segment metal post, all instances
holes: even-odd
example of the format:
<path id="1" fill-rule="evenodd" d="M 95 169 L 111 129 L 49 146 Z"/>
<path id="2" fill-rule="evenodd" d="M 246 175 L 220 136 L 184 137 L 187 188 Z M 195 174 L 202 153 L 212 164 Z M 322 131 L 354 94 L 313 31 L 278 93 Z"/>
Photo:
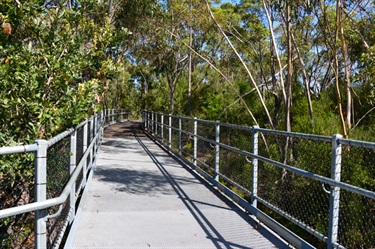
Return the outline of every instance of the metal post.
<path id="1" fill-rule="evenodd" d="M 159 134 L 158 133 L 158 117 L 156 112 L 155 114 L 155 135 Z"/>
<path id="2" fill-rule="evenodd" d="M 216 140 L 215 149 L 215 181 L 219 182 L 219 169 L 220 151 L 220 145 L 219 147 L 220 139 L 220 121 L 216 121 L 215 126 L 215 142 Z"/>
<path id="3" fill-rule="evenodd" d="M 151 123 L 150 118 L 150 112 L 147 112 L 147 130 L 150 131 L 150 121 Z"/>
<path id="4" fill-rule="evenodd" d="M 161 114 L 161 140 L 163 144 L 164 142 L 164 114 Z"/>
<path id="5" fill-rule="evenodd" d="M 35 143 L 38 147 L 35 158 L 35 174 L 34 193 L 36 202 L 45 201 L 47 194 L 47 153 L 48 145 L 46 140 L 36 140 Z M 43 210 L 39 210 L 35 211 L 35 215 L 34 219 L 35 225 L 34 232 L 35 230 L 35 249 L 43 249 L 47 248 L 47 236 L 46 232 L 47 230 L 46 219 L 47 213 L 45 209 Z"/>
<path id="6" fill-rule="evenodd" d="M 86 146 L 89 146 L 92 142 L 94 138 L 95 133 L 94 132 L 93 127 L 93 123 L 94 119 L 92 117 L 90 124 L 90 140 L 88 145 Z M 88 157 L 89 159 L 89 169 L 91 169 L 92 165 L 93 154 L 94 148 L 93 146 Z"/>
<path id="7" fill-rule="evenodd" d="M 93 117 L 91 117 L 90 128 L 90 144 L 92 140 L 93 139 L 94 131 L 94 121 Z"/>
<path id="8" fill-rule="evenodd" d="M 96 130 L 96 115 L 93 115 L 92 118 L 92 122 L 93 120 L 92 125 L 92 134 L 95 134 Z"/>
<path id="9" fill-rule="evenodd" d="M 151 118 L 150 119 L 151 113 L 149 112 L 147 112 L 147 131 L 150 132 L 150 128 Z"/>
<path id="10" fill-rule="evenodd" d="M 168 140 L 169 144 L 170 149 L 172 146 L 172 114 L 169 114 L 169 142 Z"/>
<path id="11" fill-rule="evenodd" d="M 128 112 L 127 115 L 127 121 L 130 121 L 130 112 Z"/>
<path id="12" fill-rule="evenodd" d="M 70 149 L 70 175 L 75 170 L 76 166 L 76 142 L 77 130 L 75 129 L 71 135 L 70 140 L 71 140 Z M 71 214 L 69 224 L 71 225 L 73 222 L 75 218 L 75 206 L 76 196 L 75 194 L 76 184 L 74 183 L 71 188 L 70 193 L 70 206 Z"/>
<path id="13" fill-rule="evenodd" d="M 251 161 L 252 167 L 252 186 L 251 201 L 251 205 L 256 208 L 257 208 L 257 198 L 258 182 L 258 159 L 254 157 L 253 157 Z M 258 142 L 259 130 L 258 132 L 259 126 L 253 126 L 252 129 L 252 154 L 257 155 L 258 155 Z"/>
<path id="14" fill-rule="evenodd" d="M 328 239 L 327 248 L 332 249 L 337 241 L 338 235 L 339 213 L 340 192 L 340 188 L 335 186 L 330 186 L 330 203 L 329 216 Z M 342 147 L 340 143 L 339 144 L 339 139 L 342 139 L 342 135 L 336 134 L 332 136 L 332 154 L 331 177 L 332 179 L 339 182 L 341 179 L 341 175 Z"/>
<path id="15" fill-rule="evenodd" d="M 182 120 L 180 116 L 178 118 L 179 123 L 178 136 L 178 151 L 179 155 L 181 155 L 182 149 Z"/>
<path id="16" fill-rule="evenodd" d="M 154 134 L 154 112 L 152 112 L 151 115 L 151 120 L 152 118 L 151 123 L 151 131 L 153 136 Z"/>
<path id="17" fill-rule="evenodd" d="M 84 134 L 83 135 L 83 155 L 86 151 L 88 146 L 87 142 L 88 134 L 88 122 L 85 123 L 83 130 Z M 83 176 L 82 187 L 85 187 L 86 183 L 87 166 L 87 158 L 86 158 L 84 163 L 83 170 Z"/>
<path id="18" fill-rule="evenodd" d="M 194 143 L 193 147 L 194 151 L 194 156 L 193 161 L 195 168 L 197 165 L 197 139 L 198 141 L 197 134 L 197 119 L 198 118 L 194 117 Z"/>

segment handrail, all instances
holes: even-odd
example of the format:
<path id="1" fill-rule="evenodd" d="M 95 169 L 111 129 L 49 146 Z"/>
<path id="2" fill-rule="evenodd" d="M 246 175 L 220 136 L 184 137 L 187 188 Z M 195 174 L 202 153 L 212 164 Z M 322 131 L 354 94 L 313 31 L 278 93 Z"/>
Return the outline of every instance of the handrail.
<path id="1" fill-rule="evenodd" d="M 106 110 L 59 134 L 47 141 L 43 140 L 36 140 L 35 144 L 7 147 L 0 148 L 0 155 L 26 153 L 35 152 L 35 167 L 36 171 L 34 175 L 35 189 L 35 202 L 23 205 L 0 210 L 0 219 L 31 212 L 35 213 L 34 217 L 35 223 L 34 229 L 35 231 L 35 249 L 47 248 L 47 243 L 46 220 L 59 216 L 62 209 L 62 205 L 70 198 L 70 203 L 67 203 L 70 207 L 73 216 L 66 216 L 65 220 L 70 217 L 70 222 L 74 221 L 76 201 L 76 184 L 81 174 L 83 174 L 82 185 L 78 188 L 85 191 L 86 179 L 89 179 L 87 165 L 94 165 L 98 148 L 104 127 L 129 118 L 129 113 L 122 110 L 117 110 L 113 109 L 109 111 Z M 50 199 L 46 199 L 47 189 L 47 156 L 51 147 L 65 139 L 70 136 L 70 148 L 65 148 L 64 151 L 70 151 L 70 175 L 68 180 L 59 196 Z M 76 137 L 79 130 L 81 135 L 80 150 L 83 153 L 78 162 L 76 162 L 76 157 L 78 142 Z M 58 212 L 52 215 L 47 214 L 46 209 L 56 206 L 60 206 Z M 56 238 L 55 243 L 60 243 L 62 236 Z M 66 227 L 62 227 L 63 231 L 59 231 L 59 233 L 66 231 Z M 63 221 L 68 222 L 69 220 Z"/>
<path id="2" fill-rule="evenodd" d="M 335 135 L 331 137 L 266 129 L 255 126 L 249 127 L 199 119 L 152 112 L 145 110 L 142 116 L 144 130 L 156 141 L 185 162 L 245 209 L 283 236 L 287 240 L 299 248 L 312 248 L 314 247 L 256 207 L 258 201 L 269 210 L 278 214 L 326 243 L 328 248 L 345 248 L 345 241 L 339 237 L 342 232 L 339 228 L 339 219 L 348 208 L 347 200 L 343 199 L 340 206 L 340 190 L 345 199 L 349 194 L 358 196 L 359 200 L 365 198 L 371 204 L 375 198 L 375 192 L 365 186 L 350 184 L 347 179 L 341 180 L 341 164 L 345 165 L 342 158 L 350 160 L 351 148 L 344 149 L 343 145 L 360 148 L 366 150 L 375 150 L 375 143 L 345 139 L 340 135 Z M 323 216 L 318 224 L 322 225 L 327 218 L 326 228 L 328 232 L 315 226 L 313 221 L 300 219 L 299 211 L 295 213 L 274 202 L 263 194 L 258 196 L 258 192 L 266 190 L 267 184 L 272 185 L 274 189 L 283 185 L 275 183 L 283 180 L 281 175 L 276 182 L 263 183 L 259 186 L 258 174 L 266 174 L 265 167 L 280 170 L 271 172 L 289 172 L 289 181 L 293 182 L 296 177 L 294 184 L 298 184 L 297 179 L 302 183 L 303 191 L 322 191 L 322 199 L 330 198 L 327 209 L 330 213 L 318 213 Z M 301 141 L 297 146 L 316 146 L 320 149 L 324 148 L 324 155 L 333 155 L 329 159 L 330 163 L 317 161 L 322 169 L 331 169 L 331 178 L 312 171 L 309 167 L 309 161 L 305 159 L 298 163 L 299 155 L 305 151 L 299 151 L 292 146 Z M 219 168 L 226 156 L 230 158 L 241 161 L 240 157 L 244 156 L 244 163 L 251 165 L 251 187 L 246 187 L 238 181 L 239 177 L 232 178 Z M 274 140 L 272 153 L 281 153 L 273 158 L 258 153 L 258 133 L 262 140 L 261 144 L 268 152 L 271 145 L 269 139 Z M 290 161 L 297 164 L 293 165 L 283 162 L 280 155 L 285 148 L 281 148 L 288 140 L 291 144 L 289 148 L 292 157 L 297 156 Z M 250 196 L 252 201 L 245 201 L 238 192 L 236 193 L 229 188 L 228 184 Z M 242 142 L 241 148 L 246 145 L 246 139 L 251 145 L 245 151 L 231 144 L 234 140 Z M 375 238 L 370 239 L 370 244 L 363 244 L 362 247 L 375 247 Z M 371 226 L 372 232 L 367 234 L 367 240 L 375 230 L 375 226 Z M 225 170 L 229 171 L 232 164 L 229 160 Z M 221 139 L 220 127 L 225 127 L 224 132 Z M 370 151 L 368 156 L 362 156 L 362 161 L 375 152 Z M 314 184 L 316 190 L 308 188 L 310 183 Z M 330 185 L 330 191 L 326 190 L 324 184 Z M 301 196 L 311 196 L 307 193 L 301 192 Z M 345 223 L 348 216 L 340 221 Z M 271 191 L 268 195 L 278 194 Z M 304 149 L 309 153 L 310 147 Z M 208 160 L 203 159 L 209 154 Z M 233 137 L 230 131 L 235 131 Z M 258 172 L 259 164 L 262 168 Z M 303 201 L 309 203 L 309 199 Z M 359 233 L 365 233 L 362 229 Z M 244 164 L 240 170 L 244 169 Z M 198 135 L 198 126 L 200 131 Z M 304 141 L 313 141 L 308 143 Z M 355 164 L 361 163 L 356 161 Z M 299 163 L 302 167 L 298 167 Z"/>
<path id="3" fill-rule="evenodd" d="M 60 205 L 65 202 L 68 197 L 70 193 L 70 189 L 73 185 L 77 179 L 83 166 L 86 161 L 82 159 L 72 174 L 68 182 L 59 197 L 52 198 L 44 201 L 31 203 L 20 206 L 8 208 L 0 211 L 0 219 L 8 217 L 38 210 L 46 209 L 51 207 Z M 85 159 L 90 154 L 90 150 L 93 148 L 95 141 L 93 140 L 87 149 L 85 153 L 82 158 Z M 97 134 L 95 138 L 99 138 L 99 134 Z"/>
<path id="4" fill-rule="evenodd" d="M 38 147 L 36 144 L 32 144 L 28 145 L 15 146 L 7 147 L 1 147 L 0 150 L 0 155 L 13 154 L 24 153 L 33 152 L 37 151 Z"/>

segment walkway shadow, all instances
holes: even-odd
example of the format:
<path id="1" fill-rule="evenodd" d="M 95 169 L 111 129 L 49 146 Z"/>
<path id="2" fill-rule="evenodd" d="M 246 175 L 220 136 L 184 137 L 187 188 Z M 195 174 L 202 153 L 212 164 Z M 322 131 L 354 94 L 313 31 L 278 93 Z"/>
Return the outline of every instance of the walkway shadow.
<path id="1" fill-rule="evenodd" d="M 121 165 L 117 168 L 115 164 L 113 168 L 97 168 L 95 171 L 95 175 L 100 177 L 100 180 L 107 182 L 110 182 L 114 184 L 113 188 L 115 191 L 124 192 L 131 194 L 138 195 L 170 195 L 174 194 L 174 190 L 170 188 L 170 185 L 163 175 L 157 174 L 150 171 L 149 172 L 136 170 L 132 170 L 121 168 L 120 169 Z M 106 158 L 101 160 L 107 160 Z"/>
<path id="2" fill-rule="evenodd" d="M 136 132 L 133 132 L 135 138 L 155 164 L 163 175 L 168 181 L 181 200 L 207 235 L 207 238 L 210 239 L 216 248 L 231 248 L 250 249 L 253 247 L 250 247 L 234 243 L 226 240 L 219 231 L 218 227 L 214 226 L 197 205 L 202 204 L 210 206 L 213 205 L 209 203 L 197 202 L 196 200 L 192 200 L 185 192 L 180 185 L 169 173 L 167 169 L 163 165 L 156 157 L 154 153 L 150 151 L 147 147 L 137 135 Z M 255 221 L 247 214 L 231 202 L 205 181 L 181 161 L 160 145 L 158 146 L 172 157 L 191 174 L 215 194 L 220 199 L 227 204 L 230 209 L 235 212 L 251 226 L 258 231 L 259 224 Z M 270 242 L 274 244 L 275 248 L 291 248 L 267 230 L 263 229 L 258 233 L 267 238 Z M 222 208 L 224 207 L 214 206 L 217 208 Z"/>
<path id="3" fill-rule="evenodd" d="M 120 123 L 119 123 L 109 126 L 105 128 L 104 137 L 107 138 L 130 138 L 136 136 L 140 137 L 144 137 L 145 135 L 141 127 L 142 123 L 141 121 L 135 121 L 133 122 L 128 121 Z"/>
<path id="4" fill-rule="evenodd" d="M 208 238 L 216 248 L 228 248 L 251 249 L 252 247 L 229 241 L 227 236 L 221 231 L 234 231 L 242 236 L 248 236 L 246 233 L 239 231 L 235 225 L 227 227 L 222 221 L 220 216 L 210 217 L 210 213 L 205 210 L 205 207 L 211 207 L 234 212 L 256 230 L 258 225 L 251 217 L 227 199 L 188 167 L 179 159 L 170 154 L 166 149 L 159 145 L 171 158 L 170 159 L 179 164 L 191 174 L 197 181 L 204 185 L 223 202 L 228 205 L 220 206 L 205 200 L 194 199 L 193 195 L 187 194 L 184 190 L 186 185 L 193 184 L 192 180 L 179 177 L 175 178 L 170 172 L 171 167 L 177 167 L 163 161 L 167 158 L 159 152 L 152 152 L 140 138 L 147 136 L 141 129 L 141 122 L 126 122 L 117 125 L 111 126 L 106 129 L 106 138 L 128 138 L 135 139 L 143 149 L 135 148 L 134 141 L 129 142 L 130 147 L 134 148 L 136 153 L 142 153 L 146 152 L 147 156 L 152 160 L 152 167 L 156 166 L 161 173 L 153 172 L 145 167 L 141 170 L 132 167 L 124 168 L 121 160 L 131 163 L 128 165 L 136 165 L 136 163 L 143 163 L 133 158 L 126 157 L 116 161 L 112 158 L 103 158 L 103 160 L 112 160 L 109 163 L 110 167 L 106 169 L 100 168 L 95 168 L 95 175 L 99 176 L 104 182 L 110 182 L 114 190 L 128 193 L 136 195 L 146 195 L 150 196 L 167 195 L 173 195 L 177 194 L 178 197 L 205 233 Z M 259 237 L 264 236 L 278 248 L 289 248 L 266 229 L 262 229 L 259 231 Z M 106 149 L 111 150 L 115 153 L 121 152 L 118 147 L 130 149 L 125 142 L 110 140 L 102 144 L 107 145 Z"/>

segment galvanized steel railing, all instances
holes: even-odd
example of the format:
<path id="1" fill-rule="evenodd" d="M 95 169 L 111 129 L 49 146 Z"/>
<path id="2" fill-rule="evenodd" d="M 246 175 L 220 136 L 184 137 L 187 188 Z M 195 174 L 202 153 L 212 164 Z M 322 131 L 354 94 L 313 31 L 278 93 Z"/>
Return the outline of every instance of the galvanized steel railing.
<path id="1" fill-rule="evenodd" d="M 21 146 L 7 147 L 0 148 L 0 155 L 24 153 L 34 153 L 34 201 L 30 203 L 0 210 L 0 219 L 11 217 L 22 214 L 34 212 L 34 240 L 35 248 L 58 248 L 65 233 L 67 228 L 72 225 L 75 219 L 77 201 L 84 190 L 92 172 L 94 166 L 104 127 L 125 119 L 129 119 L 129 113 L 119 110 L 105 110 L 105 111 L 58 135 L 49 140 L 36 140 L 34 144 Z"/>
<path id="2" fill-rule="evenodd" d="M 144 129 L 153 137 L 191 166 L 232 199 L 292 244 L 298 248 L 307 248 L 322 247 L 325 243 L 328 248 L 375 248 L 375 143 L 343 139 L 341 135 L 334 135 L 330 137 L 272 130 L 255 127 L 241 126 L 191 118 L 144 111 L 143 115 Z M 311 236 L 318 238 L 320 242 L 316 242 Z M 313 241 L 314 246 L 306 241 Z M 289 226 L 292 222 L 295 226 Z"/>

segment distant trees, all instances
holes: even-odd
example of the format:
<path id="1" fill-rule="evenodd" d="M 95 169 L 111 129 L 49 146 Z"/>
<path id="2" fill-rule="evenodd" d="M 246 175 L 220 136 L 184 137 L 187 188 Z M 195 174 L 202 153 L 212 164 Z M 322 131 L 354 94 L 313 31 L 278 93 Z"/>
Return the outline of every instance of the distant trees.
<path id="1" fill-rule="evenodd" d="M 119 8 L 117 24 L 127 26 L 134 34 L 128 52 L 134 63 L 142 73 L 135 73 L 141 83 L 144 107 L 150 109 L 212 118 L 250 124 L 258 123 L 262 126 L 279 129 L 328 134 L 341 133 L 345 136 L 358 136 L 364 130 L 360 127 L 373 117 L 371 105 L 365 105 L 370 96 L 366 90 L 372 79 L 369 66 L 372 60 L 370 54 L 374 40 L 372 20 L 374 13 L 374 4 L 369 1 L 350 1 L 346 0 L 328 1 L 263 1 L 246 0 L 236 4 L 225 3 L 220 6 L 212 6 L 211 2 L 181 1 L 124 1 L 129 6 L 141 6 L 134 16 L 125 13 L 126 18 L 122 18 L 125 8 Z M 209 101 L 206 96 L 216 96 L 217 101 Z M 208 111 L 222 109 L 216 116 Z M 224 95 L 218 92 L 218 89 L 227 89 Z M 192 54 L 191 67 L 189 60 L 191 50 Z"/>

